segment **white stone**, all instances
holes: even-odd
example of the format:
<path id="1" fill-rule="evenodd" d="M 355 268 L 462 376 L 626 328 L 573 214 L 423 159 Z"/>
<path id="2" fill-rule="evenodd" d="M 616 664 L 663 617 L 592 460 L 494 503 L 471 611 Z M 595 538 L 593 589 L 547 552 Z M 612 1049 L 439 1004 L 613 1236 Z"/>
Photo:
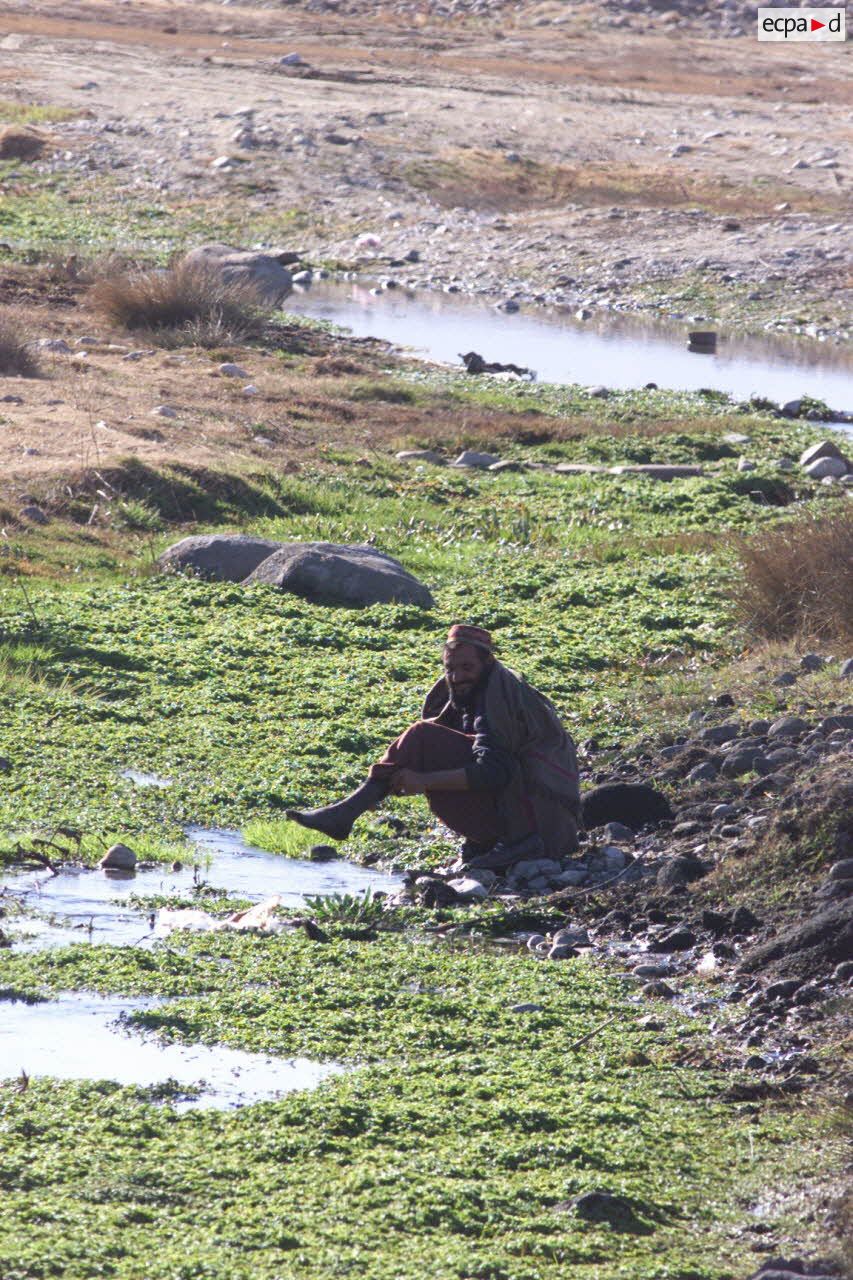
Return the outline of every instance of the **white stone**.
<path id="1" fill-rule="evenodd" d="M 463 450 L 450 466 L 464 468 L 487 469 L 500 460 L 497 456 L 473 450 Z"/>
<path id="2" fill-rule="evenodd" d="M 242 395 L 249 397 L 260 394 L 258 388 L 253 384 L 247 384 L 242 390 Z"/>
<path id="3" fill-rule="evenodd" d="M 248 376 L 247 372 L 240 366 L 234 363 L 228 362 L 224 362 L 218 366 L 218 371 L 221 375 L 230 377 L 245 378 Z"/>
<path id="4" fill-rule="evenodd" d="M 488 896 L 488 891 L 484 885 L 471 877 L 462 877 L 448 881 L 448 884 L 460 897 L 468 899 L 477 899 L 482 900 Z"/>

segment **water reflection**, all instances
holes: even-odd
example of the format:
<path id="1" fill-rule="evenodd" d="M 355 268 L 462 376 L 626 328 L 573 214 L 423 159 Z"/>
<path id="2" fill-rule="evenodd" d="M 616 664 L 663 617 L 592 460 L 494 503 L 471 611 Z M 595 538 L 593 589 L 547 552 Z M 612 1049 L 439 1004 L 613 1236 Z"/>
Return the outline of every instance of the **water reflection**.
<path id="1" fill-rule="evenodd" d="M 375 293 L 359 282 L 323 282 L 287 298 L 288 311 L 329 321 L 350 329 L 356 337 L 378 336 L 426 357 L 460 367 L 459 354 L 474 349 L 491 361 L 512 362 L 535 369 L 540 381 L 605 385 L 614 388 L 640 388 L 650 381 L 666 389 L 695 390 L 706 388 L 725 391 L 743 399 L 757 393 L 782 403 L 808 393 L 845 412 L 853 410 L 853 358 L 847 349 L 801 342 L 779 335 L 731 338 L 720 332 L 715 353 L 687 351 L 688 322 L 662 322 L 638 317 L 607 314 L 580 321 L 560 310 L 529 309 L 510 315 L 478 302 L 444 294 L 397 289 Z"/>
<path id="2" fill-rule="evenodd" d="M 291 1091 L 315 1087 L 327 1078 L 345 1070 L 340 1064 L 314 1062 L 304 1058 L 280 1059 L 219 1046 L 162 1044 L 121 1027 L 121 1019 L 134 1012 L 156 1006 L 158 1001 L 68 993 L 46 1003 L 30 1004 L 4 1001 L 0 1007 L 0 1081 L 22 1075 L 70 1080 L 110 1080 L 126 1086 L 152 1087 L 168 1082 L 170 1089 L 160 1091 L 177 1110 L 214 1108 L 231 1109 L 253 1102 L 274 1100 Z"/>

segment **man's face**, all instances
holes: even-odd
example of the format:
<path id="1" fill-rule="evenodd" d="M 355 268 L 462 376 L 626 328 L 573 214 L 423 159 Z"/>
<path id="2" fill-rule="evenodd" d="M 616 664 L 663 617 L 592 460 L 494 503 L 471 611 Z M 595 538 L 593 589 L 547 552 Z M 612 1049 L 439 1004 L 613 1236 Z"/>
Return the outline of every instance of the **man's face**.
<path id="1" fill-rule="evenodd" d="M 484 657 L 475 646 L 465 644 L 444 650 L 444 666 L 447 683 L 454 697 L 465 698 L 471 691 L 483 672 L 484 666 Z"/>

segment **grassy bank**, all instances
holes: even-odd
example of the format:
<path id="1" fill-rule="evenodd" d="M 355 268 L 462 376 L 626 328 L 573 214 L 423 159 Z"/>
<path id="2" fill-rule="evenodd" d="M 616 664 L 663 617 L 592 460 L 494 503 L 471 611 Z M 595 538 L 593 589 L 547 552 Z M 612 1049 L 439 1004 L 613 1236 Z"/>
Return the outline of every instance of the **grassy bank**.
<path id="1" fill-rule="evenodd" d="M 139 1017 L 142 1025 L 176 1037 L 344 1061 L 348 1074 L 318 1090 L 227 1116 L 202 1112 L 181 1116 L 150 1104 L 144 1092 L 110 1086 L 39 1083 L 5 1103 L 0 1253 L 7 1279 L 146 1275 L 153 1280 L 251 1276 L 480 1277 L 490 1280 L 529 1280 L 562 1275 L 682 1280 L 743 1274 L 753 1236 L 741 1234 L 742 1206 L 756 1204 L 763 1186 L 804 1176 L 819 1137 L 804 1107 L 778 1104 L 763 1110 L 732 1101 L 728 1079 L 693 1021 L 673 1013 L 658 1032 L 642 1029 L 638 1009 L 622 987 L 582 962 L 563 967 L 382 937 L 373 944 L 231 937 L 186 939 L 146 960 L 104 948 L 6 962 L 3 978 L 30 990 L 79 986 L 185 997 Z M 578 1217 L 565 1203 L 592 1189 L 624 1197 L 623 1217 L 598 1223 Z M 617 1021 L 582 1046 L 573 1044 L 611 1016 Z M 511 1011 L 521 1001 L 540 1007 L 524 1014 Z M 822 1161 L 832 1156 L 833 1140 L 823 1138 Z"/>
<path id="2" fill-rule="evenodd" d="M 339 793 L 419 710 L 448 623 L 465 617 L 493 629 L 503 658 L 553 697 L 578 740 L 594 734 L 604 749 L 683 731 L 688 711 L 725 687 L 737 690 L 740 715 L 780 706 L 757 657 L 745 661 L 728 588 L 739 571 L 732 538 L 844 499 L 779 471 L 774 460 L 797 453 L 818 430 L 736 410 L 714 399 L 625 392 L 603 405 L 576 388 L 510 388 L 402 371 L 394 378 L 343 375 L 316 397 L 310 444 L 295 474 L 271 464 L 222 470 L 134 462 L 43 490 L 52 523 L 29 527 L 10 516 L 0 568 L 0 832 L 33 834 L 63 823 L 81 830 L 84 861 L 121 836 L 151 859 L 179 857 L 185 823 L 242 827 L 265 848 L 298 853 L 282 810 Z M 37 1080 L 2 1092 L 0 1266 L 4 1279 L 231 1280 L 355 1275 L 376 1279 L 543 1280 L 568 1274 L 590 1280 L 720 1280 L 749 1273 L 762 1232 L 804 1238 L 788 1189 L 839 1161 L 829 1118 L 782 1092 L 748 1102 L 701 1016 L 669 1006 L 647 1027 L 635 988 L 589 960 L 543 965 L 526 956 L 434 943 L 415 914 L 410 929 L 359 941 L 332 924 L 326 945 L 291 936 L 178 935 L 152 951 L 75 946 L 49 953 L 0 952 L 0 998 L 80 989 L 160 996 L 167 1002 L 134 1017 L 136 1032 L 345 1063 L 348 1073 L 316 1090 L 229 1114 L 173 1111 L 144 1090 Z M 155 555 L 185 532 L 236 527 L 276 538 L 376 542 L 430 585 L 436 608 L 323 609 L 270 589 L 157 576 Z M 707 474 L 665 483 L 638 476 L 460 472 L 395 462 L 394 445 L 494 445 L 503 456 L 536 463 L 701 462 Z M 425 862 L 447 856 L 419 801 L 395 801 L 406 835 L 373 818 L 349 850 Z M 570 1202 L 589 1190 L 623 1197 L 612 1221 L 579 1218 Z M 756 471 L 738 472 L 733 430 L 747 435 Z M 120 775 L 129 768 L 154 772 L 171 785 L 145 788 Z M 112 494 L 98 522 L 85 523 L 105 478 Z M 308 356 L 293 376 L 306 399 Z M 768 1205 L 768 1185 L 785 1191 Z"/>

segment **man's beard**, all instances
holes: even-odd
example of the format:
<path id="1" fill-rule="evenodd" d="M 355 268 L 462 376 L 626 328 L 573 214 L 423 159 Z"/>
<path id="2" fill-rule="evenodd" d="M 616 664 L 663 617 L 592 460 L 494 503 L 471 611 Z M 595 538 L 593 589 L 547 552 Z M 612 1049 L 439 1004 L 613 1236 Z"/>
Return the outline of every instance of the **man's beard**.
<path id="1" fill-rule="evenodd" d="M 467 686 L 464 692 L 456 689 L 452 685 L 449 679 L 446 678 L 446 682 L 450 703 L 457 710 L 463 710 L 470 707 L 483 680 L 482 675 L 478 680 L 473 682 Z"/>

